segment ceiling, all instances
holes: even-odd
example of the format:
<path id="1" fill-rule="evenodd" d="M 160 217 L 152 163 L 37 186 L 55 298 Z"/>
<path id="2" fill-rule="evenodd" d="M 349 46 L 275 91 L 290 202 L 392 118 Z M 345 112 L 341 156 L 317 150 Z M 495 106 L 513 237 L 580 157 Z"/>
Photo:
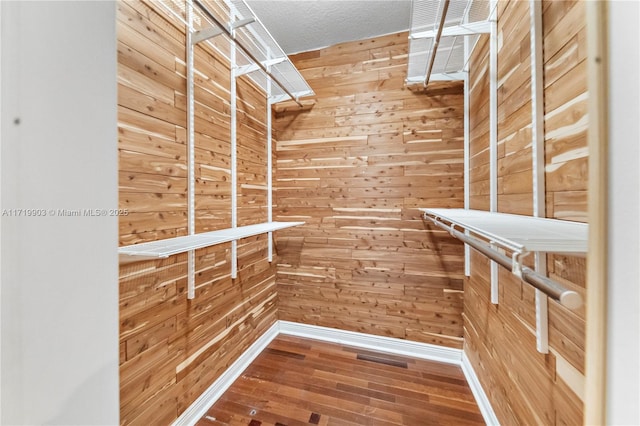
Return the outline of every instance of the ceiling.
<path id="1" fill-rule="evenodd" d="M 410 25 L 411 0 L 246 0 L 249 5 L 287 55 L 317 49 L 344 42 L 364 39 L 408 30 Z"/>

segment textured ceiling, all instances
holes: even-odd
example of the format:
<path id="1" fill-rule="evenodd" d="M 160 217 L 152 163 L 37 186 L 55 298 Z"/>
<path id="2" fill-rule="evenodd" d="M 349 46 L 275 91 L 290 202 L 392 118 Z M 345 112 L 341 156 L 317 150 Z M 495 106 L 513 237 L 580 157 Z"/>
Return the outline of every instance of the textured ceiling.
<path id="1" fill-rule="evenodd" d="M 359 40 L 408 30 L 410 24 L 411 0 L 246 0 L 249 5 L 263 24 L 286 53 L 290 54 L 314 50 L 347 41 Z"/>

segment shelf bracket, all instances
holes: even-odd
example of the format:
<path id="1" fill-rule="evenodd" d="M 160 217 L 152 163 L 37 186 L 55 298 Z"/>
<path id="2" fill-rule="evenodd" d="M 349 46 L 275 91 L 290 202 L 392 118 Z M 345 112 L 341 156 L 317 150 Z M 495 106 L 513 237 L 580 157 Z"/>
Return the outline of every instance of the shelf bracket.
<path id="1" fill-rule="evenodd" d="M 298 99 L 304 96 L 311 95 L 314 93 L 311 91 L 304 91 L 302 92 L 298 92 L 292 93 L 293 97 L 289 96 L 289 94 L 273 95 L 269 98 L 269 103 L 273 104 L 288 100 L 290 99 L 297 103 L 299 103 Z M 300 106 L 304 108 L 304 105 Z"/>
<path id="2" fill-rule="evenodd" d="M 191 40 L 191 44 L 194 45 L 206 40 L 213 38 L 223 33 L 222 29 L 215 27 L 210 27 L 205 29 L 197 31 L 192 35 Z"/>
<path id="3" fill-rule="evenodd" d="M 243 20 L 238 20 L 233 22 L 229 25 L 230 27 L 231 32 L 236 29 L 240 28 L 255 22 L 255 18 L 251 17 L 252 18 L 241 19 Z M 235 33 L 233 37 L 235 40 Z"/>
<path id="4" fill-rule="evenodd" d="M 529 252 L 514 252 L 512 255 L 512 273 L 518 277 L 518 278 L 522 279 L 523 275 L 522 276 L 523 258 L 527 256 L 531 253 Z"/>
<path id="5" fill-rule="evenodd" d="M 236 76 L 240 76 L 257 71 L 262 69 L 258 64 L 254 64 L 250 64 L 245 66 L 238 67 L 236 72 Z M 281 63 L 287 60 L 287 57 L 282 57 L 278 58 L 272 59 L 265 61 L 263 61 L 262 64 L 265 67 L 270 71 L 270 67 L 277 64 Z"/>

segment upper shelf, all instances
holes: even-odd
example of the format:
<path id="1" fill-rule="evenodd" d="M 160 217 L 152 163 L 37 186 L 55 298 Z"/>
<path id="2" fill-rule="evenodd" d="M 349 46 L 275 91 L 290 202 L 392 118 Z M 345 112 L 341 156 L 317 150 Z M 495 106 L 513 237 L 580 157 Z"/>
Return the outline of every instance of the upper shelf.
<path id="1" fill-rule="evenodd" d="M 185 252 L 231 241 L 260 234 L 300 225 L 304 224 L 304 222 L 268 222 L 263 223 L 214 231 L 192 235 L 178 237 L 155 241 L 120 247 L 118 251 L 121 263 L 129 262 L 148 259 L 158 259 Z"/>
<path id="2" fill-rule="evenodd" d="M 480 34 L 489 32 L 490 0 L 439 0 L 438 2 L 432 1 L 412 1 L 412 8 L 409 42 L 409 58 L 407 80 L 407 85 L 423 84 L 427 78 L 428 65 L 435 50 L 435 55 L 429 81 L 446 80 L 462 80 L 469 55 L 478 40 Z M 442 22 L 442 29 L 441 39 L 436 43 L 436 35 Z M 468 49 L 465 54 L 465 39 L 467 39 Z M 445 12 L 444 19 L 441 15 Z"/>
<path id="3" fill-rule="evenodd" d="M 284 84 L 289 92 L 293 94 L 297 99 L 304 96 L 314 95 L 314 92 L 273 37 L 244 0 L 224 0 L 233 12 L 227 19 L 231 20 L 252 22 L 235 30 L 236 39 L 256 58 L 270 67 L 270 71 L 276 79 Z M 271 103 L 280 102 L 289 98 L 282 88 L 277 85 L 272 85 L 271 92 Z M 265 75 L 254 68 L 249 75 L 255 81 Z M 251 70 L 249 63 L 245 69 Z"/>
<path id="4" fill-rule="evenodd" d="M 546 252 L 583 254 L 587 252 L 588 244 L 588 225 L 584 223 L 511 214 L 473 210 L 457 209 L 440 209 L 422 208 L 421 211 L 434 218 L 456 225 L 506 249 L 522 253 L 531 252 Z"/>
<path id="5" fill-rule="evenodd" d="M 312 89 L 271 35 L 244 0 L 187 0 L 193 3 L 193 28 L 196 34 L 197 42 L 209 43 L 213 49 L 217 51 L 231 62 L 228 51 L 224 48 L 218 48 L 209 39 L 228 33 L 232 33 L 238 43 L 244 49 L 238 49 L 235 64 L 237 75 L 245 75 L 263 90 L 267 92 L 269 77 L 256 62 L 260 63 L 278 82 L 271 86 L 270 104 L 291 99 L 287 91 L 295 97 L 294 101 L 301 97 L 315 94 Z M 187 26 L 187 13 L 184 1 L 162 1 L 157 3 Z M 220 31 L 221 26 L 224 30 Z"/>

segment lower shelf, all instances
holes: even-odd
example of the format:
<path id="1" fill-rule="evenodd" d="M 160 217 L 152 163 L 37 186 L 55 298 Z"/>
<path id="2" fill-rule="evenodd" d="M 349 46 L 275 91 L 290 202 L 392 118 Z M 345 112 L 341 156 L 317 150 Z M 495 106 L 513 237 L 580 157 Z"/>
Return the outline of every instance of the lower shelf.
<path id="1" fill-rule="evenodd" d="M 144 260 L 166 258 L 173 255 L 235 240 L 304 224 L 306 222 L 267 222 L 257 224 L 225 229 L 192 235 L 184 236 L 120 247 L 118 251 L 121 264 Z"/>

